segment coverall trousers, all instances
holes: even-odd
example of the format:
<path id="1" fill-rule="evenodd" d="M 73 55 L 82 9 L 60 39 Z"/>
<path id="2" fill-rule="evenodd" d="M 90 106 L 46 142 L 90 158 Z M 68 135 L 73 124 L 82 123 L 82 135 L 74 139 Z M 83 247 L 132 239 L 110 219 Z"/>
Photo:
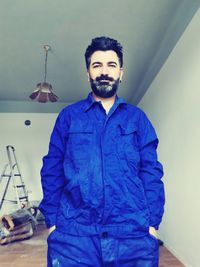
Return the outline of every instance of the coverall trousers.
<path id="1" fill-rule="evenodd" d="M 103 232 L 101 235 L 95 236 L 77 236 L 61 233 L 56 228 L 49 236 L 47 240 L 48 244 L 48 256 L 47 260 L 48 262 L 47 266 L 50 267 L 121 267 L 158 267 L 159 253 L 159 247 L 157 239 L 149 234 L 141 237 L 119 238 L 110 237 L 107 232 Z"/>

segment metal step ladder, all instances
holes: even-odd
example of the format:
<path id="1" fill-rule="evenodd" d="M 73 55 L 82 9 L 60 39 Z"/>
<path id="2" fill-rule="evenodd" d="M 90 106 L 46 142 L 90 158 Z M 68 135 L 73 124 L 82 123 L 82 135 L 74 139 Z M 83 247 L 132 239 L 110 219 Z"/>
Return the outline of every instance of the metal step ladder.
<path id="1" fill-rule="evenodd" d="M 28 195 L 20 170 L 17 160 L 14 147 L 10 145 L 8 145 L 7 147 L 6 145 L 6 150 L 8 159 L 8 163 L 5 166 L 1 175 L 0 182 L 0 187 L 3 182 L 4 182 L 4 188 L 2 196 L 0 202 L 0 211 L 2 207 L 4 202 L 10 202 L 16 204 L 17 204 L 18 208 L 21 209 L 28 205 Z M 12 199 L 6 199 L 6 196 L 11 182 L 12 182 L 13 188 L 14 198 Z"/>

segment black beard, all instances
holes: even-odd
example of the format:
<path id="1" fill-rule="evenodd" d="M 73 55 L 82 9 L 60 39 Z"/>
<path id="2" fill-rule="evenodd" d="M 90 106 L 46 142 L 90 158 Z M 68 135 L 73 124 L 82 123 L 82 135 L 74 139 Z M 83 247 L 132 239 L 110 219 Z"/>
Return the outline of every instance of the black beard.
<path id="1" fill-rule="evenodd" d="M 114 80 L 115 79 L 110 78 L 108 79 L 98 78 L 94 80 L 91 77 L 90 79 L 91 87 L 94 94 L 99 97 L 104 98 L 109 98 L 115 95 L 117 91 L 119 85 L 120 79 Z M 101 81 L 102 79 L 103 81 L 103 82 Z M 112 81 L 110 80 L 112 79 Z"/>

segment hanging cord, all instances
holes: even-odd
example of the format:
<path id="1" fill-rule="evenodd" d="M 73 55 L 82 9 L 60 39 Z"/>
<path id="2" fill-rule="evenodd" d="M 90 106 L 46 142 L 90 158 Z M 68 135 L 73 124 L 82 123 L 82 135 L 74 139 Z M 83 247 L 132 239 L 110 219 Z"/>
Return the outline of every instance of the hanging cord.
<path id="1" fill-rule="evenodd" d="M 45 69 L 44 78 L 44 82 L 46 82 L 47 72 L 47 61 L 48 51 L 46 51 L 45 60 Z"/>
<path id="2" fill-rule="evenodd" d="M 48 45 L 44 45 L 45 53 L 45 69 L 44 78 L 44 82 L 46 82 L 47 72 L 47 63 L 48 51 L 52 48 Z"/>

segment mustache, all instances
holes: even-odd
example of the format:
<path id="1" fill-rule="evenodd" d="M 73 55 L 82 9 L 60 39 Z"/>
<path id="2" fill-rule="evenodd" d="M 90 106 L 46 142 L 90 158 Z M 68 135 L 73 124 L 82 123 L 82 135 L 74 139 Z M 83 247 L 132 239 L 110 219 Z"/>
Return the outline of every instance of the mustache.
<path id="1" fill-rule="evenodd" d="M 98 77 L 97 76 L 96 81 L 106 80 L 110 81 L 114 81 L 115 80 L 107 75 L 102 75 Z"/>

